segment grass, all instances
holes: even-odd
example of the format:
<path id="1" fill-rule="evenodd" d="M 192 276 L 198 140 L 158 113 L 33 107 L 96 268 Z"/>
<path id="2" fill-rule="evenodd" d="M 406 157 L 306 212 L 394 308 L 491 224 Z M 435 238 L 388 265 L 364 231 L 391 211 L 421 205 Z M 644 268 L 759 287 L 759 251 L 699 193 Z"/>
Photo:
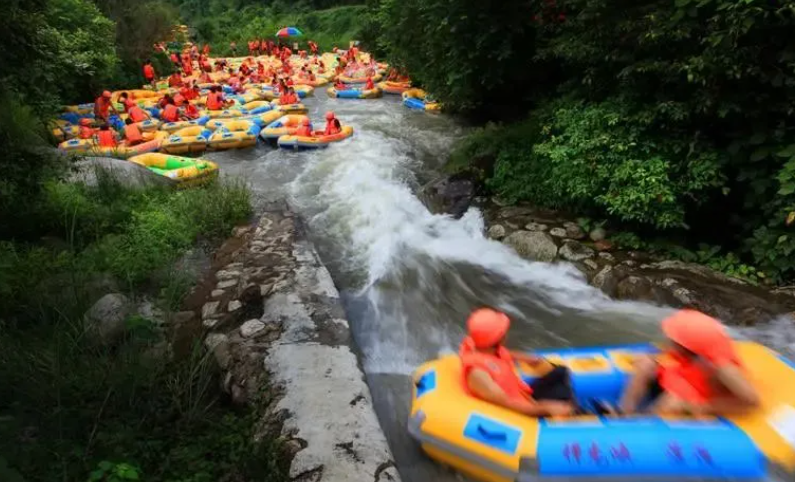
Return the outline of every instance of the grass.
<path id="1" fill-rule="evenodd" d="M 87 336 L 81 315 L 103 291 L 97 285 L 114 285 L 132 299 L 154 297 L 165 310 L 176 310 L 194 281 L 171 269 L 175 260 L 200 239 L 220 240 L 230 234 L 232 227 L 251 216 L 248 192 L 243 185 L 216 183 L 205 188 L 182 191 L 126 188 L 109 179 L 101 179 L 96 187 L 48 182 L 44 201 L 36 208 L 43 230 L 50 232 L 50 243 L 34 245 L 8 242 L 0 243 L 0 386 L 4 387 L 0 403 L 0 481 L 57 482 L 146 480 L 162 482 L 271 481 L 286 480 L 278 442 L 253 440 L 257 410 L 231 411 L 219 390 L 219 372 L 197 340 L 192 354 L 180 360 L 156 355 L 162 336 L 151 321 L 136 315 L 128 319 L 126 337 L 113 347 L 98 345 Z"/>

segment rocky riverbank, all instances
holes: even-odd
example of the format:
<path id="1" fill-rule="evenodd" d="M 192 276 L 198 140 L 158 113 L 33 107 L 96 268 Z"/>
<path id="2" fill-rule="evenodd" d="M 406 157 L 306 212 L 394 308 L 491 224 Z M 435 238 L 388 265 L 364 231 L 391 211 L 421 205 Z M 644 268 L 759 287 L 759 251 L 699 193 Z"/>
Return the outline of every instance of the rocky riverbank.
<path id="1" fill-rule="evenodd" d="M 424 188 L 422 196 L 431 210 L 459 216 L 471 205 L 479 207 L 483 213 L 488 237 L 510 246 L 524 259 L 552 263 L 565 262 L 573 264 L 588 282 L 611 297 L 627 300 L 640 300 L 663 305 L 696 308 L 732 324 L 749 325 L 795 312 L 795 289 L 765 289 L 728 276 L 702 265 L 667 259 L 648 253 L 618 249 L 602 229 L 586 232 L 572 219 L 568 219 L 555 212 L 527 206 L 507 206 L 492 199 L 475 196 L 476 184 L 465 176 L 453 176 L 432 182 Z"/>
<path id="2" fill-rule="evenodd" d="M 234 404 L 255 409 L 260 415 L 257 437 L 280 438 L 285 448 L 285 457 L 289 459 L 289 476 L 292 481 L 399 481 L 399 476 L 372 406 L 371 397 L 353 349 L 347 321 L 332 279 L 303 233 L 297 218 L 284 208 L 266 212 L 255 224 L 236 228 L 233 235 L 215 253 L 201 280 L 183 304 L 183 310 L 160 322 L 171 335 L 159 356 L 185 356 L 200 339 L 222 371 L 222 388 Z M 88 314 L 88 319 L 100 319 L 109 313 L 122 322 L 132 307 L 120 308 L 126 303 L 121 295 L 108 294 Z M 101 334 L 108 335 L 120 324 L 96 322 Z M 165 316 L 161 313 L 149 313 L 154 318 Z"/>

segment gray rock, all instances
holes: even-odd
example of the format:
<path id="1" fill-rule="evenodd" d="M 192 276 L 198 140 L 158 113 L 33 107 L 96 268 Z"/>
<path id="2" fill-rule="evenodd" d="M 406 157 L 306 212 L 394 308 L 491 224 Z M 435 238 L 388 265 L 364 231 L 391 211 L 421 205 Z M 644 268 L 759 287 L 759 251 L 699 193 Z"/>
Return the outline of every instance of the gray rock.
<path id="1" fill-rule="evenodd" d="M 606 238 L 606 231 L 602 228 L 596 228 L 590 232 L 589 235 L 590 239 L 595 242 L 603 240 Z"/>
<path id="2" fill-rule="evenodd" d="M 114 179 L 124 186 L 131 187 L 174 186 L 176 182 L 164 176 L 158 174 L 140 165 L 123 160 L 106 157 L 86 157 L 73 163 L 75 170 L 68 179 L 69 182 L 80 183 L 90 186 L 97 186 L 100 179 Z"/>
<path id="3" fill-rule="evenodd" d="M 437 213 L 446 213 L 458 218 L 464 214 L 471 204 L 475 193 L 475 182 L 463 173 L 442 178 L 432 182 L 425 186 L 421 191 L 421 196 L 432 212 Z"/>
<path id="4" fill-rule="evenodd" d="M 219 367 L 223 369 L 228 368 L 231 361 L 231 356 L 230 343 L 228 338 L 226 335 L 213 333 L 207 336 L 205 340 L 205 345 L 208 350 L 212 352 Z"/>
<path id="5" fill-rule="evenodd" d="M 579 240 L 585 238 L 585 232 L 581 229 L 579 225 L 573 222 L 567 222 L 563 224 L 567 234 L 566 235 L 567 237 L 572 239 Z"/>
<path id="6" fill-rule="evenodd" d="M 233 300 L 229 302 L 227 310 L 231 312 L 237 311 L 238 309 L 242 308 L 243 304 L 238 300 Z"/>
<path id="7" fill-rule="evenodd" d="M 213 317 L 217 312 L 220 302 L 216 301 L 211 301 L 213 302 L 208 302 L 203 305 L 202 310 L 202 319 L 205 320 Z"/>
<path id="8" fill-rule="evenodd" d="M 597 262 L 591 259 L 585 259 L 583 262 L 584 265 L 591 270 L 595 271 L 597 270 L 599 266 L 598 266 Z"/>
<path id="9" fill-rule="evenodd" d="M 607 262 L 611 263 L 615 262 L 615 257 L 611 254 L 607 252 L 601 252 L 598 254 L 599 258 L 600 258 Z"/>
<path id="10" fill-rule="evenodd" d="M 545 224 L 538 223 L 534 222 L 529 222 L 525 227 L 526 230 L 531 231 L 546 231 L 549 227 Z"/>
<path id="11" fill-rule="evenodd" d="M 492 239 L 499 240 L 505 237 L 506 233 L 505 229 L 502 225 L 496 224 L 490 227 L 488 231 L 488 237 Z"/>
<path id="12" fill-rule="evenodd" d="M 104 296 L 97 301 L 86 313 L 84 319 L 87 329 L 96 337 L 99 342 L 106 344 L 112 344 L 119 340 L 124 334 L 126 330 L 126 321 L 133 311 L 133 306 L 128 298 L 122 294 L 118 293 L 112 293 Z"/>
<path id="13" fill-rule="evenodd" d="M 552 238 L 547 234 L 542 232 L 522 231 L 517 231 L 505 238 L 504 243 L 510 246 L 522 257 L 543 262 L 550 262 L 556 259 L 558 250 L 557 246 Z"/>
<path id="14" fill-rule="evenodd" d="M 559 251 L 559 256 L 566 260 L 574 262 L 584 260 L 592 257 L 595 253 L 592 249 L 576 241 L 566 240 Z"/>
<path id="15" fill-rule="evenodd" d="M 510 218 L 520 216 L 526 216 L 532 214 L 533 210 L 529 208 L 525 207 L 517 206 L 511 206 L 503 208 L 499 211 L 498 218 Z"/>
<path id="16" fill-rule="evenodd" d="M 550 234 L 553 236 L 557 237 L 564 238 L 568 235 L 565 229 L 560 227 L 555 227 L 550 230 Z"/>
<path id="17" fill-rule="evenodd" d="M 211 298 L 219 298 L 224 295 L 225 291 L 221 289 L 216 289 L 218 290 L 213 290 L 211 293 Z"/>
<path id="18" fill-rule="evenodd" d="M 224 282 L 222 281 L 236 280 L 240 278 L 242 274 L 240 271 L 234 270 L 221 270 L 216 273 L 216 279 L 219 281 Z"/>
<path id="19" fill-rule="evenodd" d="M 652 299 L 651 294 L 651 283 L 647 278 L 638 276 L 631 275 L 620 281 L 617 286 L 617 297 L 620 299 L 647 300 Z"/>
<path id="20" fill-rule="evenodd" d="M 228 342 L 228 337 L 224 334 L 216 333 L 208 334 L 204 341 L 205 347 L 209 350 L 213 350 L 218 344 Z"/>
<path id="21" fill-rule="evenodd" d="M 223 290 L 236 286 L 238 284 L 238 280 L 237 280 L 231 279 L 233 280 L 227 280 L 219 282 L 216 286 L 216 289 Z"/>
<path id="22" fill-rule="evenodd" d="M 609 296 L 614 296 L 616 289 L 618 278 L 612 266 L 607 265 L 602 268 L 593 278 L 591 281 L 591 285 L 599 289 Z"/>
<path id="23" fill-rule="evenodd" d="M 252 319 L 245 322 L 240 326 L 240 334 L 245 338 L 249 338 L 255 335 L 265 329 L 266 325 L 262 322 L 256 319 Z"/>

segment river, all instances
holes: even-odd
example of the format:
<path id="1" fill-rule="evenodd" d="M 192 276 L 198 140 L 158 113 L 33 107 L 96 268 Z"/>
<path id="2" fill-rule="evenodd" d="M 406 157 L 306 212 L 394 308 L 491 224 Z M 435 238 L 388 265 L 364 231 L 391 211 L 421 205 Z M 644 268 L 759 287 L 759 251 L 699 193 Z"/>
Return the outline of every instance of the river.
<path id="1" fill-rule="evenodd" d="M 256 209 L 264 209 L 272 202 L 286 202 L 301 215 L 318 250 L 340 289 L 378 413 L 405 482 L 459 479 L 420 455 L 404 430 L 410 393 L 409 374 L 419 363 L 455 348 L 462 336 L 465 317 L 475 306 L 490 305 L 508 312 L 514 321 L 508 345 L 519 348 L 618 343 L 647 340 L 658 336 L 658 322 L 671 310 L 640 303 L 613 301 L 587 284 L 573 267 L 524 261 L 503 244 L 484 238 L 481 214 L 473 208 L 459 220 L 430 213 L 415 194 L 422 184 L 434 178 L 454 143 L 466 132 L 449 117 L 411 111 L 402 106 L 397 95 L 378 100 L 330 100 L 320 88 L 314 96 L 305 100 L 313 120 L 323 123 L 323 114 L 330 109 L 356 130 L 353 139 L 315 152 L 294 152 L 261 146 L 254 149 L 213 153 L 205 156 L 218 162 L 224 175 L 245 179 L 253 191 Z M 770 340 L 770 331 L 756 330 L 755 337 Z"/>

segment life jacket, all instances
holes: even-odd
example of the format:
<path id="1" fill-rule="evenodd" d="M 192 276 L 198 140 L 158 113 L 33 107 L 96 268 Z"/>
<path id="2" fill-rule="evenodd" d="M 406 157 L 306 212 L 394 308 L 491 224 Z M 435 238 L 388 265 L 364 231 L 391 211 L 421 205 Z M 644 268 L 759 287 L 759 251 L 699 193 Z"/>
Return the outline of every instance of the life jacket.
<path id="1" fill-rule="evenodd" d="M 209 110 L 222 110 L 223 106 L 222 102 L 220 98 L 220 94 L 216 92 L 211 92 L 207 97 L 206 105 Z"/>
<path id="2" fill-rule="evenodd" d="M 124 131 L 125 137 L 128 144 L 136 143 L 143 141 L 143 137 L 141 132 L 137 125 L 133 124 L 125 125 Z"/>
<path id="3" fill-rule="evenodd" d="M 311 126 L 303 126 L 303 125 L 297 129 L 296 134 L 297 136 L 308 137 L 312 137 L 313 132 Z"/>
<path id="4" fill-rule="evenodd" d="M 97 134 L 98 142 L 100 147 L 117 147 L 117 142 L 113 131 L 109 130 L 100 130 Z"/>
<path id="5" fill-rule="evenodd" d="M 144 77 L 148 80 L 153 80 L 155 76 L 155 72 L 153 66 L 149 65 L 144 65 L 143 69 Z"/>
<path id="6" fill-rule="evenodd" d="M 181 77 L 177 74 L 173 74 L 175 75 L 170 76 L 168 80 L 168 82 L 169 86 L 173 87 L 174 86 L 178 86 L 182 85 L 182 81 Z"/>
<path id="7" fill-rule="evenodd" d="M 82 139 L 92 139 L 95 133 L 94 129 L 90 127 L 86 126 L 80 126 L 79 129 L 79 138 Z"/>
<path id="8" fill-rule="evenodd" d="M 171 61 L 176 64 L 177 63 L 179 63 L 179 57 L 175 54 L 177 53 L 172 53 L 170 56 Z"/>
<path id="9" fill-rule="evenodd" d="M 128 98 L 124 103 L 124 109 L 126 113 L 129 113 L 130 109 L 131 109 L 137 105 L 137 103 L 133 100 Z"/>
<path id="10" fill-rule="evenodd" d="M 462 381 L 465 391 L 474 397 L 468 386 L 467 378 L 471 370 L 476 368 L 486 372 L 511 400 L 528 400 L 532 393 L 532 388 L 520 378 L 516 370 L 514 361 L 508 350 L 501 346 L 497 348 L 496 354 L 489 354 L 477 350 L 473 340 L 467 337 L 462 344 L 459 353 L 462 364 Z"/>
<path id="11" fill-rule="evenodd" d="M 180 92 L 174 96 L 175 105 L 179 107 L 183 105 L 186 101 L 186 99 L 184 95 Z"/>
<path id="12" fill-rule="evenodd" d="M 192 65 L 190 61 L 188 61 L 182 64 L 183 70 L 187 76 L 192 74 Z"/>
<path id="13" fill-rule="evenodd" d="M 368 78 L 366 84 L 366 88 L 367 90 L 371 90 L 375 88 L 375 86 L 373 80 L 370 78 Z"/>
<path id="14" fill-rule="evenodd" d="M 141 122 L 147 119 L 147 117 L 143 110 L 139 106 L 130 107 L 129 116 L 133 122 Z"/>
<path id="15" fill-rule="evenodd" d="M 99 114 L 99 117 L 106 118 L 108 117 L 111 104 L 110 101 L 103 97 L 99 97 L 95 102 L 95 113 Z"/>
<path id="16" fill-rule="evenodd" d="M 281 96 L 280 103 L 282 105 L 286 105 L 299 103 L 296 95 L 291 93 L 286 93 Z"/>
<path id="17" fill-rule="evenodd" d="M 199 116 L 199 111 L 197 107 L 196 106 L 192 104 L 188 104 L 185 108 L 185 116 L 191 119 L 197 119 Z"/>
<path id="18" fill-rule="evenodd" d="M 171 104 L 167 104 L 163 110 L 161 114 L 161 118 L 168 122 L 177 122 L 179 119 L 179 113 L 178 109 L 175 105 Z"/>
<path id="19" fill-rule="evenodd" d="M 333 119 L 327 122 L 326 127 L 324 133 L 324 135 L 333 135 L 339 133 L 341 130 L 337 128 L 335 124 Z"/>
<path id="20" fill-rule="evenodd" d="M 658 372 L 658 382 L 664 391 L 691 403 L 701 404 L 719 397 L 730 396 L 729 392 L 720 385 L 714 381 L 714 372 L 696 358 L 687 358 L 673 354 L 671 363 L 661 365 Z M 738 356 L 735 354 L 725 362 L 743 368 Z"/>

